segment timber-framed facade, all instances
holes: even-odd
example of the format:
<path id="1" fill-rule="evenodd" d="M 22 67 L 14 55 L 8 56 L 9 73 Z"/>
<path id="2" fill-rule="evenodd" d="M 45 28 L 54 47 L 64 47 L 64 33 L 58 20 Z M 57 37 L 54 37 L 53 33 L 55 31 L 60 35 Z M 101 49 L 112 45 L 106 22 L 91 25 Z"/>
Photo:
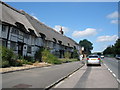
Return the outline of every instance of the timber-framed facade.
<path id="1" fill-rule="evenodd" d="M 75 41 L 70 38 L 63 35 L 63 33 L 60 33 L 44 24 L 34 18 L 28 14 L 26 12 L 17 10 L 14 8 L 10 6 L 3 2 L 0 2 L 0 3 L 2 7 L 2 13 L 0 17 L 2 17 L 0 25 L 1 29 L 0 40 L 2 41 L 2 45 L 13 50 L 15 52 L 13 53 L 19 54 L 23 56 L 34 56 L 35 52 L 40 48 L 42 47 L 47 48 L 49 48 L 53 54 L 60 58 L 64 57 L 64 52 L 68 51 L 72 53 L 74 49 L 77 49 L 79 53 L 80 47 Z"/>

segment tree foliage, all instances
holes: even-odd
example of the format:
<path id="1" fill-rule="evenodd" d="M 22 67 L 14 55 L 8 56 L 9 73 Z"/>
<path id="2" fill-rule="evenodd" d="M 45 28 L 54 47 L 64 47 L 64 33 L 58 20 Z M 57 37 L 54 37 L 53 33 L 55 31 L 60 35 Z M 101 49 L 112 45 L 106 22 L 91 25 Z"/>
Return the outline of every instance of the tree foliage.
<path id="1" fill-rule="evenodd" d="M 120 39 L 118 39 L 115 44 L 114 46 L 115 48 L 115 52 L 116 54 L 120 54 Z"/>
<path id="2" fill-rule="evenodd" d="M 79 44 L 82 48 L 83 46 L 84 48 L 84 53 L 89 54 L 91 54 L 91 50 L 93 50 L 93 45 L 92 47 L 93 44 L 89 41 L 86 39 L 82 40 L 79 42 Z"/>
<path id="3" fill-rule="evenodd" d="M 114 54 L 112 55 L 120 54 L 120 39 L 118 39 L 114 45 L 110 46 L 107 47 L 103 52 L 104 55 L 109 54 Z"/>

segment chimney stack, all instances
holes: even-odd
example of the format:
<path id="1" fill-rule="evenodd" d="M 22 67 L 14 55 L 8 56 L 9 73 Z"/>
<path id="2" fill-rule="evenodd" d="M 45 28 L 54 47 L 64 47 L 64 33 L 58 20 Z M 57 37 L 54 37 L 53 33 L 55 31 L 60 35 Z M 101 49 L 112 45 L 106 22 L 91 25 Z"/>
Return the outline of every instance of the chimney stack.
<path id="1" fill-rule="evenodd" d="M 62 27 L 61 27 L 59 32 L 63 35 L 64 33 L 62 29 Z"/>

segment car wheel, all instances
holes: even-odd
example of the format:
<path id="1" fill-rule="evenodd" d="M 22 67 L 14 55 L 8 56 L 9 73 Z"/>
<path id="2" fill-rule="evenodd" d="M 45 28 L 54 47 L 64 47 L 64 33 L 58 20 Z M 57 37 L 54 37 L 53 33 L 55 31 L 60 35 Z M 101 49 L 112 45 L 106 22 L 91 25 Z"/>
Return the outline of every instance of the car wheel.
<path id="1" fill-rule="evenodd" d="M 86 65 L 89 66 L 89 64 Z"/>

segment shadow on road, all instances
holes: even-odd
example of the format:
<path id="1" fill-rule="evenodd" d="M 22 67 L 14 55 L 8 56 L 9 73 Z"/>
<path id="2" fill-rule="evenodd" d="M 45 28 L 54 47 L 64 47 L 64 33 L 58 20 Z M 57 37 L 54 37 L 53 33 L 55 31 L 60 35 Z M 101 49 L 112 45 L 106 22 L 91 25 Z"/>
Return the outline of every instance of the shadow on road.
<path id="1" fill-rule="evenodd" d="M 87 67 L 101 67 L 101 65 L 87 65 Z"/>

